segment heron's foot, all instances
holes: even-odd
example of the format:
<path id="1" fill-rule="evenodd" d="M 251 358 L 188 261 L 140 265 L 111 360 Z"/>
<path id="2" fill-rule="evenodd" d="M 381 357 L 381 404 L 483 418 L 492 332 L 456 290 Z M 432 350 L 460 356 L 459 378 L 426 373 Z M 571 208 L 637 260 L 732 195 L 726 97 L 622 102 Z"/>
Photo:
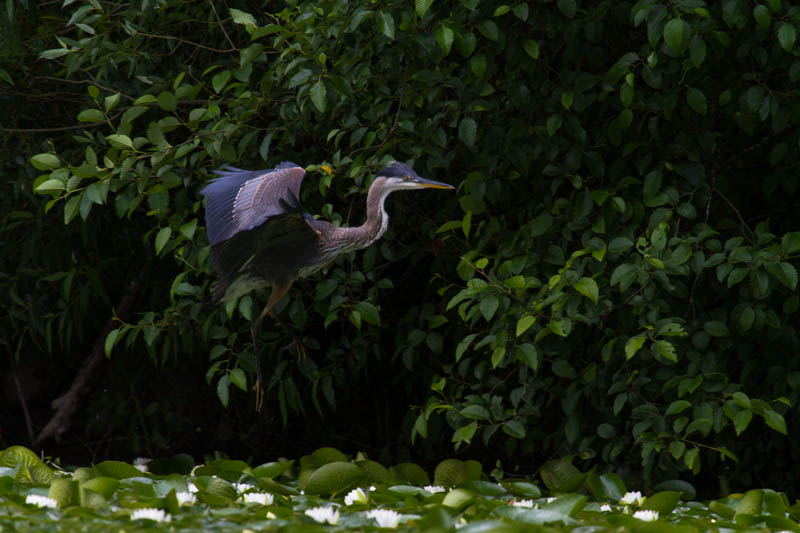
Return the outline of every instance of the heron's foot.
<path id="1" fill-rule="evenodd" d="M 297 337 L 293 337 L 292 342 L 279 350 L 284 351 L 295 350 L 299 361 L 306 361 L 306 351 L 301 339 Z"/>

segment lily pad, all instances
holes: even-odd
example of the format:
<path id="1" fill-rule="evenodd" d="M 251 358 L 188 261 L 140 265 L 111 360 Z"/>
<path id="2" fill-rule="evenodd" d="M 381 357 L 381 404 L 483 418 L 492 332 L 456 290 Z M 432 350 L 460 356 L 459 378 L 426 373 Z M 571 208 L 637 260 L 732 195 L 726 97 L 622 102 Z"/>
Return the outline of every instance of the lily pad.
<path id="1" fill-rule="evenodd" d="M 549 461 L 542 466 L 540 473 L 543 481 L 550 491 L 560 493 L 573 491 L 583 483 L 585 475 L 567 460 L 563 459 Z"/>
<path id="2" fill-rule="evenodd" d="M 393 485 L 398 481 L 394 475 L 385 467 L 376 461 L 366 459 L 364 460 L 356 461 L 356 464 L 363 469 L 366 474 L 365 484 L 375 484 L 389 486 Z"/>
<path id="3" fill-rule="evenodd" d="M 418 464 L 407 462 L 390 467 L 390 472 L 396 476 L 399 481 L 407 483 L 411 485 L 420 486 L 424 486 L 430 484 L 430 479 L 427 473 Z"/>
<path id="4" fill-rule="evenodd" d="M 110 460 L 108 461 L 104 461 L 95 465 L 95 470 L 102 475 L 116 479 L 122 479 L 143 476 L 142 472 L 132 465 L 125 462 Z"/>
<path id="5" fill-rule="evenodd" d="M 316 470 L 309 476 L 305 486 L 306 493 L 319 495 L 324 494 L 337 494 L 351 489 L 358 485 L 366 476 L 366 472 L 353 463 L 341 461 L 336 461 L 324 465 Z"/>
<path id="6" fill-rule="evenodd" d="M 447 459 L 438 464 L 434 473 L 434 484 L 449 487 L 454 487 L 466 481 L 475 480 L 480 479 L 482 468 L 480 464 L 475 461 L 463 461 L 456 459 Z"/>

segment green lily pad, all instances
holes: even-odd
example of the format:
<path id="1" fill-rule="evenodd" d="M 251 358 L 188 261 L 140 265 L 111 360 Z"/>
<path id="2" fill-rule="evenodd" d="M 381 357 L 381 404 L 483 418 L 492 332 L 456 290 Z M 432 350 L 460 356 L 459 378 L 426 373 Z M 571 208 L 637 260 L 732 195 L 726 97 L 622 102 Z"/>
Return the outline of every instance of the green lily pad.
<path id="1" fill-rule="evenodd" d="M 48 483 L 53 479 L 55 475 L 51 469 L 45 465 L 36 453 L 29 449 L 23 446 L 11 446 L 0 453 L 0 467 L 7 467 L 17 469 L 16 480 L 23 483 L 38 484 Z"/>
<path id="2" fill-rule="evenodd" d="M 307 480 L 305 487 L 305 491 L 310 494 L 338 494 L 356 487 L 366 477 L 366 473 L 359 467 L 352 463 L 340 461 L 336 461 L 324 465 L 311 473 Z"/>
<path id="3" fill-rule="evenodd" d="M 516 481 L 508 480 L 501 483 L 508 491 L 516 497 L 519 497 L 533 499 L 541 498 L 541 491 L 537 485 L 527 481 Z"/>
<path id="4" fill-rule="evenodd" d="M 385 467 L 376 461 L 366 459 L 357 461 L 356 464 L 363 469 L 366 474 L 365 484 L 373 484 L 386 486 L 390 486 L 398 482 L 397 478 Z"/>
<path id="5" fill-rule="evenodd" d="M 48 496 L 58 502 L 59 507 L 64 508 L 76 503 L 78 499 L 78 483 L 66 478 L 56 478 L 51 481 L 49 489 Z"/>
<path id="6" fill-rule="evenodd" d="M 81 488 L 88 489 L 93 491 L 101 495 L 106 499 L 111 498 L 114 493 L 120 485 L 119 481 L 113 478 L 104 476 L 100 476 L 88 480 L 80 484 Z"/>
<path id="7" fill-rule="evenodd" d="M 293 460 L 291 461 L 282 461 L 266 463 L 258 466 L 253 469 L 253 475 L 258 478 L 268 478 L 273 479 L 279 476 L 291 468 L 294 462 Z"/>
<path id="8" fill-rule="evenodd" d="M 475 461 L 463 461 L 456 459 L 447 459 L 438 464 L 434 473 L 434 484 L 447 487 L 454 487 L 466 481 L 481 479 L 482 468 L 480 464 Z"/>
<path id="9" fill-rule="evenodd" d="M 470 502 L 474 499 L 475 495 L 472 491 L 461 488 L 456 488 L 446 494 L 442 502 L 442 505 L 453 508 L 459 508 Z"/>
<path id="10" fill-rule="evenodd" d="M 762 493 L 761 489 L 754 489 L 746 492 L 741 499 L 735 513 L 734 519 L 739 521 L 741 515 L 757 515 L 761 513 L 762 503 Z"/>
<path id="11" fill-rule="evenodd" d="M 415 463 L 406 462 L 390 467 L 389 469 L 391 473 L 395 475 L 398 480 L 416 486 L 424 486 L 430 484 L 430 478 L 425 470 Z"/>
<path id="12" fill-rule="evenodd" d="M 643 509 L 655 510 L 661 515 L 666 515 L 672 512 L 672 511 L 677 505 L 682 496 L 682 492 L 674 491 L 662 491 L 647 497 L 641 507 Z"/>
<path id="13" fill-rule="evenodd" d="M 347 462 L 348 460 L 347 456 L 343 453 L 336 449 L 331 447 L 323 447 L 316 450 L 309 455 L 301 457 L 300 462 L 302 470 L 311 467 L 316 469 L 326 464 L 336 462 Z"/>
<path id="14" fill-rule="evenodd" d="M 567 460 L 563 459 L 549 461 L 543 465 L 540 471 L 540 475 L 543 481 L 550 491 L 556 493 L 570 492 L 578 488 L 583 482 L 585 478 L 585 474 L 581 473 L 578 469 Z"/>
<path id="15" fill-rule="evenodd" d="M 236 490 L 230 482 L 218 477 L 211 477 L 208 482 L 204 490 L 199 493 L 198 497 L 204 495 L 212 498 L 207 503 L 211 503 L 217 500 L 221 500 L 226 504 L 236 500 L 237 496 Z"/>
<path id="16" fill-rule="evenodd" d="M 125 462 L 110 460 L 99 463 L 94 467 L 101 475 L 117 479 L 121 479 L 144 476 L 142 472 L 132 465 Z"/>

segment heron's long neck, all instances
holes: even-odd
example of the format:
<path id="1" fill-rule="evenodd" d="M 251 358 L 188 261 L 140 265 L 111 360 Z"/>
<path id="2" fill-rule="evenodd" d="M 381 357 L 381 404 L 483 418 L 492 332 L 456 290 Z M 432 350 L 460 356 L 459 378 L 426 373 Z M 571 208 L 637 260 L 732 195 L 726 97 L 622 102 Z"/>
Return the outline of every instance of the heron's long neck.
<path id="1" fill-rule="evenodd" d="M 384 203 L 390 191 L 378 191 L 370 189 L 367 199 L 367 214 L 366 221 L 360 226 L 348 228 L 341 228 L 345 233 L 344 238 L 347 242 L 348 248 L 354 250 L 364 248 L 368 246 L 380 238 L 384 233 L 388 226 L 388 216 L 384 207 Z"/>

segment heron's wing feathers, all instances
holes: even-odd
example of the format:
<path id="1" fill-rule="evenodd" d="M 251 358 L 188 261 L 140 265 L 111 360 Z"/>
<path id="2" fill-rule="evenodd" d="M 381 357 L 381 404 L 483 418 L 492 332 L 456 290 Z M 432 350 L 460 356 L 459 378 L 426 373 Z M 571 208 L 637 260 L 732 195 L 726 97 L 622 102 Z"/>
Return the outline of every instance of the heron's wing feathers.
<path id="1" fill-rule="evenodd" d="M 252 230 L 273 217 L 300 211 L 300 189 L 305 173 L 304 169 L 291 162 L 284 162 L 273 169 L 257 171 L 247 171 L 227 166 L 222 170 L 215 172 L 220 176 L 200 191 L 206 198 L 206 222 L 209 239 L 212 246 L 225 241 L 244 231 Z"/>
<path id="2" fill-rule="evenodd" d="M 211 258 L 221 279 L 215 290 L 214 298 L 215 302 L 223 297 L 229 285 L 243 269 L 249 268 L 259 279 L 269 283 L 282 280 L 291 273 L 283 269 L 291 268 L 290 261 L 285 252 L 289 250 L 301 250 L 310 245 L 316 245 L 320 237 L 318 232 L 308 223 L 307 216 L 299 212 L 293 212 L 272 217 L 266 222 L 252 229 L 238 232 L 228 239 L 211 245 Z"/>

